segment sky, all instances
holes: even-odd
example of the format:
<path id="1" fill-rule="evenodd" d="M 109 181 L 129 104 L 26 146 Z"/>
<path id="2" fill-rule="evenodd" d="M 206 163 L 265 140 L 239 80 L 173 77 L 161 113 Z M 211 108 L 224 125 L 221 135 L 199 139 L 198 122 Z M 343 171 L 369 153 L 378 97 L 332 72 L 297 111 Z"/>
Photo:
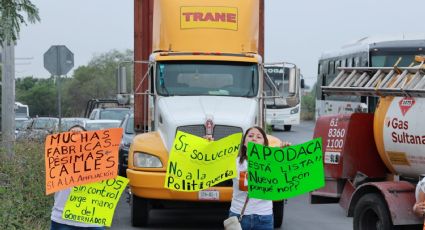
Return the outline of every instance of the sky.
<path id="1" fill-rule="evenodd" d="M 265 62 L 279 62 L 283 61 L 294 63 L 299 67 L 308 85 L 313 85 L 317 76 L 318 59 L 323 52 L 335 50 L 347 44 L 368 36 L 399 36 L 413 34 L 425 37 L 425 28 L 423 20 L 425 5 L 424 0 L 312 0 L 265 0 Z M 66 45 L 74 54 L 74 71 L 78 66 L 85 65 L 95 56 L 116 49 L 122 51 L 126 49 L 133 49 L 133 0 L 31 0 L 40 10 L 41 22 L 22 27 L 20 37 L 15 50 L 16 62 L 16 77 L 32 76 L 37 77 L 47 77 L 51 75 L 43 68 L 43 54 L 53 45 Z"/>

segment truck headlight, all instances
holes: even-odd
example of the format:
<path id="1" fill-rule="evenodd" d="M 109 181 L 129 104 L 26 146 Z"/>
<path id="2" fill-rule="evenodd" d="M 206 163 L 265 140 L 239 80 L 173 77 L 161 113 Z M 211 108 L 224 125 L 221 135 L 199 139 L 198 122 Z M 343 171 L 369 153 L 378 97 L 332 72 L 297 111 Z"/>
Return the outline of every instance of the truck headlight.
<path id="1" fill-rule="evenodd" d="M 162 163 L 158 157 L 145 153 L 138 152 L 134 154 L 134 165 L 135 167 L 146 168 L 162 168 Z"/>
<path id="2" fill-rule="evenodd" d="M 294 114 L 298 113 L 299 109 L 299 107 L 295 107 L 297 108 L 291 109 L 290 114 Z"/>

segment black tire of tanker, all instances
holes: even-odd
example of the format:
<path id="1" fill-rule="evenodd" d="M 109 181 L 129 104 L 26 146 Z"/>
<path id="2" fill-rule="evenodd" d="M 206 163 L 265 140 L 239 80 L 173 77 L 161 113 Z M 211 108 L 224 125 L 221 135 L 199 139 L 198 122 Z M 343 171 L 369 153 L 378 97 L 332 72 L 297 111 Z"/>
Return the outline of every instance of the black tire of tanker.
<path id="1" fill-rule="evenodd" d="M 277 202 L 273 202 L 273 212 L 274 228 L 280 228 L 283 222 L 284 212 L 284 201 L 275 201 Z"/>
<path id="2" fill-rule="evenodd" d="M 148 223 L 149 217 L 149 213 L 150 209 L 149 205 L 149 200 L 147 199 L 138 197 L 133 194 L 132 195 L 131 218 L 132 222 L 132 226 L 137 227 L 146 227 Z"/>
<path id="3" fill-rule="evenodd" d="M 355 207 L 354 213 L 353 224 L 353 230 L 390 230 L 395 228 L 390 217 L 390 213 L 388 209 L 387 205 L 383 197 L 379 194 L 375 193 L 370 193 L 372 194 L 367 194 L 360 198 L 360 199 Z"/>
<path id="4" fill-rule="evenodd" d="M 292 125 L 284 125 L 284 131 L 291 131 Z"/>

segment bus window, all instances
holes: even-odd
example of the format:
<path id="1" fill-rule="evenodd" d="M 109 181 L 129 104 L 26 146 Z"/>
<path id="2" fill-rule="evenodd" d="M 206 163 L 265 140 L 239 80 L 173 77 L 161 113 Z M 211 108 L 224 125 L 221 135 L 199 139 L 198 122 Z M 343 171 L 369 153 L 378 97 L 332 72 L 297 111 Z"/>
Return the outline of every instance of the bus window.
<path id="1" fill-rule="evenodd" d="M 354 67 L 359 67 L 360 65 L 360 57 L 355 57 L 354 60 Z"/>
<path id="2" fill-rule="evenodd" d="M 330 61 L 329 64 L 329 68 L 327 69 L 329 69 L 328 73 L 330 74 L 334 74 L 335 72 L 335 66 L 333 61 Z"/>
<path id="3" fill-rule="evenodd" d="M 394 54 L 396 55 L 373 55 L 371 58 L 371 63 L 373 67 L 380 67 L 384 66 L 385 67 L 389 67 L 394 66 L 397 62 L 400 57 L 401 59 L 401 60 L 398 64 L 398 66 L 404 67 L 409 66 L 413 61 L 414 63 L 414 55 L 400 55 Z"/>
<path id="4" fill-rule="evenodd" d="M 341 67 L 341 61 L 339 60 L 338 59 L 335 63 L 335 69 L 337 73 L 339 67 Z"/>
<path id="5" fill-rule="evenodd" d="M 323 72 L 323 68 L 322 64 L 319 64 L 318 69 L 318 74 L 322 74 Z"/>
<path id="6" fill-rule="evenodd" d="M 384 66 L 385 62 L 385 56 L 372 56 L 372 60 L 371 61 L 372 67 L 380 67 Z"/>
<path id="7" fill-rule="evenodd" d="M 329 71 L 329 67 L 328 69 L 329 65 L 328 67 L 329 63 L 328 61 L 324 61 L 323 66 L 322 74 L 323 73 L 327 74 Z"/>
<path id="8" fill-rule="evenodd" d="M 346 66 L 348 67 L 352 67 L 352 58 L 347 58 L 346 63 L 347 61 Z"/>
<path id="9" fill-rule="evenodd" d="M 341 62 L 341 67 L 346 67 L 346 61 L 344 58 Z"/>

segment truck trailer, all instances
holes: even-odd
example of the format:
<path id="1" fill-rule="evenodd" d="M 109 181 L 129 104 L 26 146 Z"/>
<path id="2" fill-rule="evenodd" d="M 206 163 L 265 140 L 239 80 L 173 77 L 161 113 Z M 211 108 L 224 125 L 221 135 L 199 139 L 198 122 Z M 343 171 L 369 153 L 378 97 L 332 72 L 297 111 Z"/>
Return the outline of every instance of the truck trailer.
<path id="1" fill-rule="evenodd" d="M 211 205 L 219 203 L 230 203 L 232 196 L 232 181 L 228 180 L 208 189 L 197 192 L 179 192 L 163 188 L 169 152 L 177 131 L 183 131 L 200 137 L 210 134 L 217 140 L 235 133 L 242 133 L 253 125 L 265 127 L 265 122 L 263 58 L 259 54 L 263 48 L 263 1 L 257 0 L 238 1 L 234 0 L 186 0 L 180 1 L 158 0 L 135 1 L 135 38 L 134 85 L 135 99 L 134 104 L 135 130 L 140 133 L 134 138 L 129 151 L 127 175 L 132 197 L 131 208 L 133 226 L 146 226 L 149 222 L 150 209 L 164 207 L 171 203 L 201 203 L 206 202 Z M 274 220 L 277 227 L 281 225 L 283 217 L 283 201 L 275 201 L 274 206 Z M 299 82 L 295 66 L 290 73 L 290 92 L 294 97 Z M 278 146 L 281 140 L 269 135 L 271 146 Z"/>

